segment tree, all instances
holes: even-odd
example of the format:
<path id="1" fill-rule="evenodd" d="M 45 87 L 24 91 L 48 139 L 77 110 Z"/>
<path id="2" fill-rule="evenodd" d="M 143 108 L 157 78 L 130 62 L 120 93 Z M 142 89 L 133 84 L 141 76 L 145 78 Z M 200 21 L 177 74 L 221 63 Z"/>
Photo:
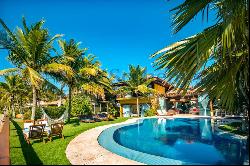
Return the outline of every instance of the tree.
<path id="1" fill-rule="evenodd" d="M 74 75 L 67 77 L 63 75 L 59 74 L 54 74 L 58 81 L 62 83 L 67 85 L 69 89 L 68 100 L 68 120 L 69 122 L 72 108 L 72 100 L 73 90 L 76 94 L 78 93 L 85 92 L 89 94 L 93 94 L 95 97 L 99 96 L 104 97 L 104 88 L 111 89 L 109 86 L 109 81 L 107 78 L 107 73 L 100 69 L 100 62 L 96 61 L 96 57 L 90 54 L 85 57 L 86 48 L 83 49 L 79 48 L 80 42 L 76 43 L 74 39 L 70 39 L 69 41 L 61 40 L 58 41 L 62 54 L 58 57 L 57 61 L 71 68 L 74 73 Z"/>
<path id="2" fill-rule="evenodd" d="M 137 66 L 129 65 L 129 73 L 124 73 L 124 76 L 128 78 L 123 82 L 127 85 L 125 85 L 118 89 L 118 91 L 124 94 L 130 93 L 132 95 L 136 97 L 137 103 L 137 112 L 139 118 L 139 97 L 147 94 L 154 93 L 156 92 L 151 88 L 148 87 L 148 86 L 153 80 L 152 78 L 148 79 L 147 80 L 146 72 L 146 68 L 140 67 L 139 65 Z"/>
<path id="3" fill-rule="evenodd" d="M 101 64 L 100 62 L 96 60 L 96 57 L 90 54 L 90 55 L 84 57 L 84 61 L 83 66 L 80 70 L 80 84 L 81 90 L 89 94 L 91 94 L 95 96 L 97 98 L 99 97 L 103 99 L 105 98 L 105 91 L 111 93 L 112 93 L 111 80 L 108 76 L 108 75 L 107 71 L 103 70 L 100 68 Z"/>
<path id="4" fill-rule="evenodd" d="M 6 103 L 10 103 L 11 110 L 12 116 L 13 117 L 15 117 L 15 101 L 18 101 L 17 96 L 23 93 L 24 91 L 24 86 L 22 78 L 18 75 L 11 74 L 13 75 L 8 75 L 4 76 L 5 82 L 0 82 L 0 93 L 2 93 L 4 94 L 0 96 L 0 99 L 1 103 L 5 103 L 5 105 L 9 105 Z"/>
<path id="5" fill-rule="evenodd" d="M 72 97 L 72 108 L 71 115 L 75 117 L 76 117 L 80 115 L 88 115 L 92 114 L 92 106 L 90 97 L 86 95 L 82 94 L 77 94 Z"/>
<path id="6" fill-rule="evenodd" d="M 28 78 L 32 88 L 33 99 L 32 108 L 32 114 L 31 119 L 35 119 L 35 112 L 37 105 L 37 92 L 44 82 L 50 83 L 44 78 L 44 74 L 48 73 L 65 73 L 65 75 L 69 76 L 73 74 L 72 70 L 67 66 L 54 62 L 54 58 L 50 54 L 53 49 L 52 42 L 63 35 L 55 35 L 54 37 L 50 37 L 47 29 L 45 29 L 42 27 L 45 21 L 42 20 L 28 27 L 26 23 L 24 16 L 22 20 L 24 30 L 18 27 L 15 32 L 11 32 L 4 22 L 0 18 L 0 22 L 3 27 L 8 35 L 8 43 L 5 39 L 7 38 L 1 38 L 2 41 L 0 42 L 3 47 L 9 50 L 8 59 Z"/>
<path id="7" fill-rule="evenodd" d="M 199 13 L 202 12 L 203 19 L 205 15 L 209 16 L 211 10 L 216 13 L 217 19 L 215 24 L 207 28 L 200 33 L 182 40 L 162 49 L 151 56 L 155 58 L 154 65 L 157 69 L 166 69 L 166 79 L 173 82 L 181 89 L 188 89 L 190 83 L 194 80 L 198 82 L 195 87 L 198 91 L 202 90 L 209 94 L 211 100 L 216 99 L 220 99 L 221 104 L 230 111 L 236 110 L 238 97 L 240 94 L 248 108 L 249 102 L 247 95 L 249 92 L 249 42 L 248 44 L 249 36 L 249 21 L 248 16 L 249 0 L 186 0 L 185 2 L 173 9 L 174 13 L 173 25 L 174 33 L 177 33 Z"/>
<path id="8" fill-rule="evenodd" d="M 77 87 L 77 86 L 79 79 L 79 72 L 81 68 L 83 65 L 83 55 L 85 54 L 86 48 L 83 49 L 79 48 L 80 42 L 76 43 L 74 39 L 70 39 L 69 41 L 61 40 L 58 41 L 62 54 L 57 59 L 58 62 L 67 66 L 73 71 L 73 74 L 71 75 L 66 75 L 62 73 L 54 74 L 54 78 L 55 76 L 63 85 L 63 83 L 67 84 L 68 88 L 69 88 L 68 99 L 68 121 L 70 121 L 70 118 L 72 106 L 72 92 L 75 87 Z"/>

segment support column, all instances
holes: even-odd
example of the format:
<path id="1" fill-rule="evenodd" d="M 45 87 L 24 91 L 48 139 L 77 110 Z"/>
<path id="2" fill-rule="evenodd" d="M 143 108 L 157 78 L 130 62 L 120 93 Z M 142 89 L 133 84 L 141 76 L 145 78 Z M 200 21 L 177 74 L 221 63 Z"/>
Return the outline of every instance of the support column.
<path id="1" fill-rule="evenodd" d="M 107 103 L 107 114 L 108 112 L 108 101 Z"/>
<path id="2" fill-rule="evenodd" d="M 121 103 L 120 106 L 120 117 L 123 117 L 123 111 Z"/>
<path id="3" fill-rule="evenodd" d="M 210 100 L 210 116 L 213 117 L 214 115 L 213 104 L 212 100 Z"/>
<path id="4" fill-rule="evenodd" d="M 198 98 L 195 100 L 196 106 L 195 107 L 199 110 L 198 114 L 199 115 L 201 115 L 200 109 L 199 109 Z"/>
<path id="5" fill-rule="evenodd" d="M 198 103 L 198 99 L 195 100 L 196 104 L 196 108 L 198 109 L 199 107 Z"/>

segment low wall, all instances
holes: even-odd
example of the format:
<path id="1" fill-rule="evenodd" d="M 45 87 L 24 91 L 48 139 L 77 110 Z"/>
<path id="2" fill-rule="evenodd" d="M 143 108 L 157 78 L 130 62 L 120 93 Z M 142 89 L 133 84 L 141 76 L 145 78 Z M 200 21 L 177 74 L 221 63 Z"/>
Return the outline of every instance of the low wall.
<path id="1" fill-rule="evenodd" d="M 9 119 L 8 117 L 4 117 L 4 121 L 2 125 L 2 128 L 0 132 L 0 165 L 10 165 L 10 154 L 9 137 L 10 132 L 9 127 Z"/>

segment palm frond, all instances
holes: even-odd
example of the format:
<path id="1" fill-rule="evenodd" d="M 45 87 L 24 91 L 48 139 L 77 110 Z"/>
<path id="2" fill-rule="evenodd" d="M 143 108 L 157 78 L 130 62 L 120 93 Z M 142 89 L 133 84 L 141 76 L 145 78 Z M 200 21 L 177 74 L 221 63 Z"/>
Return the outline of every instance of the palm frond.
<path id="1" fill-rule="evenodd" d="M 175 11 L 175 12 L 172 25 L 175 33 L 179 32 L 182 28 L 194 18 L 198 13 L 202 11 L 204 14 L 204 10 L 207 9 L 207 18 L 208 16 L 209 4 L 216 0 L 204 0 L 200 1 L 192 0 L 186 0 L 185 2 L 178 6 L 172 9 L 171 11 Z"/>
<path id="2" fill-rule="evenodd" d="M 10 69 L 6 69 L 0 70 L 0 76 L 3 75 L 4 75 L 16 72 L 20 69 L 16 68 L 8 68 Z"/>
<path id="3" fill-rule="evenodd" d="M 24 69 L 24 73 L 27 74 L 30 80 L 31 85 L 33 85 L 38 89 L 39 89 L 41 85 L 44 81 L 44 78 L 35 70 L 30 67 L 28 67 Z"/>
<path id="4" fill-rule="evenodd" d="M 59 73 L 67 77 L 68 78 L 72 77 L 74 73 L 74 72 L 71 67 L 63 64 L 56 63 L 52 63 L 50 64 L 44 65 L 42 68 L 42 69 L 44 72 L 53 73 Z"/>

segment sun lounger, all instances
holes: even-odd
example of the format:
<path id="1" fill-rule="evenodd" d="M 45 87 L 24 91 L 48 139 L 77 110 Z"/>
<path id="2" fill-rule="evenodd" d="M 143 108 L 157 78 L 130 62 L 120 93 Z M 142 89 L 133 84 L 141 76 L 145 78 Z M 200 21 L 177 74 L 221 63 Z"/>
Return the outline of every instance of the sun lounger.
<path id="1" fill-rule="evenodd" d="M 94 118 L 100 119 L 102 121 L 108 121 L 109 119 L 107 114 L 103 113 L 100 113 L 94 116 Z"/>
<path id="2" fill-rule="evenodd" d="M 80 121 L 83 122 L 88 123 L 92 123 L 96 122 L 93 116 L 91 115 L 82 115 L 80 116 L 79 117 Z"/>
<path id="3" fill-rule="evenodd" d="M 160 116 L 166 116 L 166 112 L 165 114 L 162 110 L 157 110 L 157 115 Z"/>
<path id="4" fill-rule="evenodd" d="M 175 115 L 175 111 L 169 110 L 170 111 L 162 110 L 157 110 L 157 115 L 160 116 L 170 116 Z"/>

